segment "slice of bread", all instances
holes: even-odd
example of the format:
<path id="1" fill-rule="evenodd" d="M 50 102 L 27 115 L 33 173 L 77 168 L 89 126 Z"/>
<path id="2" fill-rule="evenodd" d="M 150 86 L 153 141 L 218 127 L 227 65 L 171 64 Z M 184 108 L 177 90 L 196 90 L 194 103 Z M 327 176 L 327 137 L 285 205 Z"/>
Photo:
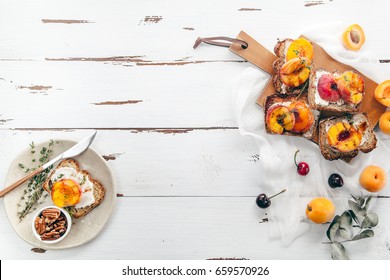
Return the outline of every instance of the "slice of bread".
<path id="1" fill-rule="evenodd" d="M 341 74 L 338 70 L 331 72 L 321 68 L 316 69 L 312 69 L 309 88 L 308 93 L 308 98 L 309 104 L 312 108 L 320 111 L 337 112 L 352 113 L 359 112 L 362 102 L 358 104 L 351 104 L 346 102 L 341 98 L 334 102 L 330 102 L 322 99 L 318 91 L 318 83 L 321 76 L 325 74 L 330 74 L 337 79 Z"/>
<path id="2" fill-rule="evenodd" d="M 51 188 L 53 184 L 52 178 L 56 170 L 63 167 L 69 167 L 74 169 L 81 174 L 90 181 L 93 185 L 93 195 L 95 202 L 88 206 L 84 207 L 77 208 L 73 206 L 66 207 L 70 215 L 75 218 L 80 218 L 84 216 L 101 204 L 104 198 L 106 191 L 102 184 L 97 180 L 92 178 L 89 172 L 85 170 L 81 170 L 78 162 L 74 159 L 63 159 L 51 173 L 45 182 L 44 181 L 43 187 L 50 195 L 51 191 Z"/>
<path id="3" fill-rule="evenodd" d="M 373 150 L 376 146 L 377 140 L 372 128 L 368 120 L 366 113 L 359 113 L 352 115 L 347 115 L 340 117 L 332 117 L 321 120 L 319 124 L 319 145 L 321 152 L 325 159 L 330 160 L 335 160 L 341 158 L 347 161 L 351 160 L 358 155 L 359 151 L 367 153 Z M 330 127 L 339 122 L 346 122 L 348 123 L 357 130 L 361 131 L 362 135 L 362 139 L 360 145 L 355 149 L 347 152 L 343 152 L 331 146 L 328 141 L 327 134 Z"/>
<path id="4" fill-rule="evenodd" d="M 274 52 L 278 58 L 273 62 L 273 66 L 274 74 L 272 80 L 274 87 L 276 92 L 280 94 L 291 94 L 295 95 L 302 94 L 306 94 L 308 90 L 310 77 L 306 82 L 299 86 L 295 87 L 289 87 L 283 83 L 280 77 L 280 70 L 286 61 L 286 54 L 289 47 L 294 40 L 289 38 L 281 41 L 278 41 L 274 48 Z M 311 67 L 314 67 L 313 62 Z"/>
<path id="5" fill-rule="evenodd" d="M 274 134 L 270 129 L 267 122 L 266 116 L 268 111 L 271 107 L 279 104 L 284 106 L 288 106 L 292 103 L 296 101 L 300 101 L 304 102 L 307 108 L 312 112 L 314 119 L 313 123 L 309 129 L 303 133 L 296 133 L 288 131 L 283 131 L 282 135 L 298 136 L 306 138 L 312 141 L 318 132 L 317 128 L 318 126 L 319 112 L 310 108 L 307 100 L 307 96 L 303 95 L 286 95 L 274 94 L 267 97 L 264 108 L 264 119 L 266 131 L 267 133 Z"/>

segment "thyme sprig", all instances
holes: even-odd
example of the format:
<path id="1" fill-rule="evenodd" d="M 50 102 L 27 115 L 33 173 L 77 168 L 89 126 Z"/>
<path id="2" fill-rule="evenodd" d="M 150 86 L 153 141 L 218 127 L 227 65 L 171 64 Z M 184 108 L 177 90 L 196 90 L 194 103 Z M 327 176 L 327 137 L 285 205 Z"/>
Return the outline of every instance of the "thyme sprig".
<path id="1" fill-rule="evenodd" d="M 43 204 L 45 200 L 48 195 L 47 193 L 44 194 L 43 184 L 46 180 L 50 172 L 53 167 L 51 166 L 29 180 L 27 186 L 23 191 L 23 193 L 17 205 L 18 206 L 18 210 L 17 214 L 21 222 L 25 216 L 26 216 L 33 211 L 36 210 L 37 205 Z M 56 142 L 51 139 L 47 147 L 42 147 L 38 154 L 36 151 L 36 147 L 33 141 L 29 144 L 30 148 L 30 152 L 33 156 L 38 155 L 38 162 L 36 158 L 31 159 L 32 166 L 28 167 L 21 163 L 18 164 L 19 168 L 20 168 L 26 173 L 31 172 L 35 170 L 43 165 L 48 162 L 51 155 L 53 151 L 53 146 Z"/>

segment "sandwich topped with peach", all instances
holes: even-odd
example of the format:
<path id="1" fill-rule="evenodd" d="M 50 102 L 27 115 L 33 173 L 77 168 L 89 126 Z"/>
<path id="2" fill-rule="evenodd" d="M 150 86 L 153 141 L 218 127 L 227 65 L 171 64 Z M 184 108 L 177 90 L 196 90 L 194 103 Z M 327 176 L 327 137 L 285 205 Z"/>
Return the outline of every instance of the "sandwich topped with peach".
<path id="1" fill-rule="evenodd" d="M 265 126 L 268 133 L 275 134 L 283 134 L 301 136 L 311 139 L 315 133 L 318 114 L 309 108 L 306 97 L 297 98 L 297 95 L 281 96 L 275 94 L 268 97 L 265 106 Z"/>
<path id="2" fill-rule="evenodd" d="M 313 72 L 313 77 L 310 82 L 308 97 L 309 103 L 311 107 L 321 111 L 344 112 L 348 113 L 359 112 L 363 98 L 365 94 L 365 84 L 363 78 L 357 73 L 351 70 L 341 73 L 337 71 L 329 72 L 324 69 L 315 69 Z"/>
<path id="3" fill-rule="evenodd" d="M 286 39 L 277 43 L 274 49 L 275 54 L 279 57 L 274 61 L 273 66 L 274 71 L 273 82 L 276 92 L 280 94 L 301 94 L 307 92 L 309 79 L 311 75 L 311 70 L 313 67 L 313 47 L 311 42 L 303 38 L 299 38 L 295 40 Z"/>

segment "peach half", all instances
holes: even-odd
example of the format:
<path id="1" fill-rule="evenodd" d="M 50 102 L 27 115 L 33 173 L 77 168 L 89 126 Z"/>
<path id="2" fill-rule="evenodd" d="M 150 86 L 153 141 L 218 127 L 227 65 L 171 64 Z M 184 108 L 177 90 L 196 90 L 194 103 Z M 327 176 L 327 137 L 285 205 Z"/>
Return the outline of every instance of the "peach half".
<path id="1" fill-rule="evenodd" d="M 295 118 L 294 113 L 291 112 L 288 108 L 288 107 L 281 105 L 274 105 L 269 108 L 266 115 L 266 121 L 267 125 L 271 132 L 275 133 L 276 134 L 281 134 L 285 131 L 283 130 L 291 131 L 294 127 L 295 122 Z"/>
<path id="2" fill-rule="evenodd" d="M 383 105 L 387 107 L 390 107 L 390 80 L 387 80 L 381 83 L 376 87 L 374 95 L 376 100 Z"/>
<path id="3" fill-rule="evenodd" d="M 342 72 L 341 76 L 336 79 L 337 85 L 338 88 L 341 96 L 344 101 L 351 104 L 358 104 L 362 101 L 365 87 L 364 84 L 364 80 L 356 73 L 352 71 L 347 71 L 343 73 Z"/>
<path id="4" fill-rule="evenodd" d="M 361 143 L 362 139 L 362 133 L 352 127 L 349 123 L 345 122 L 337 122 L 336 124 L 332 125 L 329 129 L 327 133 L 327 140 L 330 146 L 342 152 L 348 152 L 358 148 Z"/>
<path id="5" fill-rule="evenodd" d="M 305 102 L 301 101 L 296 101 L 292 103 L 291 103 L 288 108 L 294 115 L 295 119 L 295 123 L 293 127 L 292 132 L 297 133 L 304 133 L 308 131 L 312 126 L 314 122 L 314 116 L 312 112 L 307 106 Z"/>
<path id="6" fill-rule="evenodd" d="M 313 47 L 311 43 L 307 40 L 303 38 L 298 38 L 291 43 L 287 50 L 286 59 L 286 61 L 290 60 L 294 58 L 299 58 L 304 57 L 310 60 L 314 59 L 313 58 Z"/>
<path id="7" fill-rule="evenodd" d="M 292 87 L 297 87 L 303 84 L 309 78 L 311 70 L 311 60 L 306 58 L 302 58 L 296 57 L 284 63 L 280 70 L 280 78 L 283 83 L 287 86 Z"/>
<path id="8" fill-rule="evenodd" d="M 73 206 L 80 202 L 81 198 L 81 193 L 82 195 L 81 189 L 78 183 L 70 179 L 63 179 L 54 183 L 51 190 L 51 197 L 55 205 L 62 208 L 62 207 Z"/>

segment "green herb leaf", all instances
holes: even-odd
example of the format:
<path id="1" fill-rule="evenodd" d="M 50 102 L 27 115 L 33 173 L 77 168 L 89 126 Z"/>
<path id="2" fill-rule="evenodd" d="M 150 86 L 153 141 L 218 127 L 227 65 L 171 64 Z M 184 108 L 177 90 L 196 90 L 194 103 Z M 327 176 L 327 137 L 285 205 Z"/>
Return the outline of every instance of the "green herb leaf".
<path id="1" fill-rule="evenodd" d="M 364 218 L 361 224 L 361 227 L 364 228 L 369 228 L 374 227 L 378 224 L 379 220 L 377 214 L 373 213 L 368 213 Z"/>
<path id="2" fill-rule="evenodd" d="M 331 256 L 333 260 L 348 260 L 349 258 L 346 250 L 344 246 L 339 242 L 333 242 L 332 245 Z"/>
<path id="3" fill-rule="evenodd" d="M 363 208 L 366 212 L 367 211 L 370 205 L 370 204 L 372 197 L 370 196 L 365 200 L 365 204 Z"/>
<path id="4" fill-rule="evenodd" d="M 334 241 L 334 239 L 338 231 L 339 230 L 341 217 L 338 215 L 336 215 L 332 221 L 326 233 L 329 240 Z"/>

